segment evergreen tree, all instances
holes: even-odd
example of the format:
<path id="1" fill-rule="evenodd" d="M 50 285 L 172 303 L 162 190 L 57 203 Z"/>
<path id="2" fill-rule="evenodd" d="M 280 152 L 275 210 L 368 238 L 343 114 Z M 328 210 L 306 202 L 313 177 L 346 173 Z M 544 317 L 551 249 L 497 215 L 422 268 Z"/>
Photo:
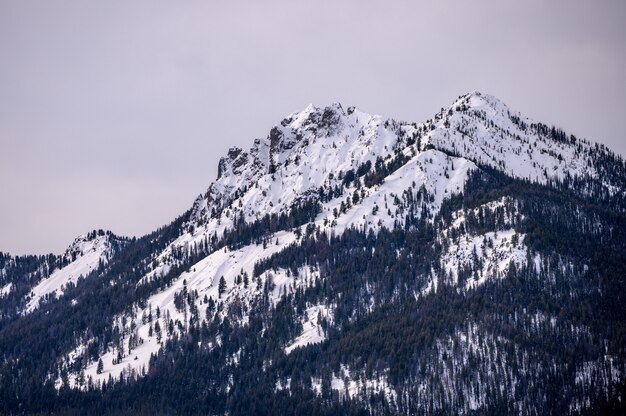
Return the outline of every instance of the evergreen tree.
<path id="1" fill-rule="evenodd" d="M 222 277 L 221 275 L 218 286 L 218 295 L 220 299 L 222 295 L 226 290 L 226 282 L 223 275 Z"/>

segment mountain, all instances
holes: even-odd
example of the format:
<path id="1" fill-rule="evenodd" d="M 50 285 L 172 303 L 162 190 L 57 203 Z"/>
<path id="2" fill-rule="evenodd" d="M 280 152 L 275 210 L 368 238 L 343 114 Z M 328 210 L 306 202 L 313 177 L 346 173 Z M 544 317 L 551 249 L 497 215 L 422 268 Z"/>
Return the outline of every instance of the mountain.
<path id="1" fill-rule="evenodd" d="M 219 163 L 217 178 L 183 215 L 149 235 L 130 239 L 99 230 L 78 238 L 62 256 L 0 256 L 0 409 L 7 413 L 104 413 L 259 414 L 603 413 L 623 411 L 626 388 L 626 165 L 623 159 L 607 148 L 523 116 L 491 95 L 474 92 L 464 95 L 423 123 L 400 122 L 334 104 L 320 109 L 312 105 L 283 119 L 247 151 L 233 147 Z"/>

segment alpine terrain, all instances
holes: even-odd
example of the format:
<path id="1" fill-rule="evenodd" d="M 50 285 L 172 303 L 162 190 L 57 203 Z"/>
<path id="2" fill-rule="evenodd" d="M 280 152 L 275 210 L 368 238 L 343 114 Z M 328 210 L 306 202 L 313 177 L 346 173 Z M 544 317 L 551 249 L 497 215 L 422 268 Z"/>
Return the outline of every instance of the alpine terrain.
<path id="1" fill-rule="evenodd" d="M 604 146 L 523 116 L 492 96 L 475 92 L 464 95 L 423 123 L 403 122 L 335 104 L 319 108 L 312 105 L 283 119 L 248 150 L 233 148 L 220 161 L 216 179 L 185 213 L 151 234 L 131 239 L 98 229 L 78 237 L 62 255 L 16 256 L 0 252 L 0 414 L 299 414 L 411 415 L 420 414 L 626 414 L 626 162 Z"/>

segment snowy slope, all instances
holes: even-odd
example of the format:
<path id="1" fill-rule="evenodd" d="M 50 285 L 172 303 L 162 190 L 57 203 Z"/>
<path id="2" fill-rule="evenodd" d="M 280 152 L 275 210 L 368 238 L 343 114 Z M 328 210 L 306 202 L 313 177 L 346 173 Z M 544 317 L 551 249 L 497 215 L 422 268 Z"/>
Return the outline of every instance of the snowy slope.
<path id="1" fill-rule="evenodd" d="M 472 275 L 465 283 L 465 287 L 472 288 L 482 284 L 491 278 L 503 277 L 512 262 L 518 267 L 526 264 L 528 248 L 522 243 L 525 236 L 517 233 L 514 229 L 504 231 L 498 232 L 490 232 L 476 236 L 466 235 L 460 237 L 458 241 L 452 243 L 441 259 L 442 266 L 453 278 L 456 284 L 459 278 L 456 271 L 461 267 L 467 267 L 472 269 Z"/>
<path id="2" fill-rule="evenodd" d="M 84 380 L 90 379 L 94 383 L 105 381 L 110 377 L 117 379 L 123 374 L 129 375 L 133 370 L 136 375 L 141 375 L 147 370 L 151 354 L 156 354 L 168 338 L 185 332 L 193 315 L 189 307 L 182 310 L 176 306 L 176 297 L 183 293 L 192 293 L 200 319 L 211 319 L 206 312 L 208 299 L 222 305 L 219 314 L 222 318 L 228 315 L 242 323 L 246 322 L 249 308 L 253 301 L 260 298 L 269 286 L 269 301 L 274 304 L 283 296 L 299 287 L 310 285 L 319 278 L 319 273 L 311 268 L 301 268 L 296 276 L 285 270 L 263 272 L 256 280 L 252 278 L 254 264 L 258 259 L 271 256 L 295 241 L 295 234 L 286 232 L 279 232 L 272 236 L 273 240 L 278 240 L 280 244 L 273 244 L 266 247 L 254 244 L 235 251 L 224 249 L 218 250 L 194 265 L 176 279 L 171 286 L 162 291 L 156 293 L 148 299 L 144 307 L 135 307 L 132 316 L 128 317 L 123 315 L 116 317 L 114 325 L 121 329 L 124 335 L 122 352 L 119 348 L 112 347 L 102 355 L 103 369 L 102 373 L 97 373 L 97 362 L 90 363 L 84 370 Z M 81 355 L 84 346 L 79 346 L 67 356 L 68 363 Z M 80 386 L 77 375 L 72 375 L 69 380 L 72 386 Z M 226 284 L 224 293 L 219 293 L 219 281 L 222 276 Z M 149 329 L 155 327 L 157 320 L 162 331 L 161 336 L 157 337 L 156 331 Z M 166 329 L 170 320 L 175 323 L 173 332 L 167 333 Z M 244 273 L 249 278 L 248 284 L 243 283 Z M 233 308 L 237 308 L 241 312 L 234 314 Z M 116 360 L 119 354 L 122 360 Z M 243 278 L 238 284 L 238 277 Z M 160 318 L 156 317 L 158 309 Z"/>
<path id="3" fill-rule="evenodd" d="M 594 163 L 594 152 L 597 147 L 586 141 L 564 133 L 560 136 L 558 129 L 553 129 L 536 122 L 509 108 L 502 102 L 493 96 L 474 91 L 461 97 L 448 108 L 436 115 L 434 119 L 426 123 L 428 132 L 421 143 L 470 159 L 481 165 L 486 165 L 501 171 L 511 176 L 545 184 L 550 180 L 562 180 L 567 177 L 598 177 L 598 172 Z"/>
<path id="4" fill-rule="evenodd" d="M 374 162 L 377 157 L 388 157 L 395 149 L 403 146 L 402 136 L 413 134 L 414 126 L 400 123 L 377 116 L 371 116 L 352 109 L 345 112 L 339 104 L 321 109 L 309 105 L 303 112 L 293 114 L 272 129 L 267 138 L 256 140 L 253 147 L 247 152 L 240 149 L 231 149 L 228 156 L 220 161 L 219 178 L 212 184 L 207 192 L 195 202 L 192 218 L 198 222 L 216 222 L 214 217 L 225 209 L 230 213 L 242 213 L 248 222 L 261 215 L 281 212 L 300 199 L 305 199 L 318 191 L 318 187 L 341 185 L 340 173 L 356 168 L 366 161 Z"/>
<path id="5" fill-rule="evenodd" d="M 421 194 L 421 205 L 427 208 L 431 213 L 437 213 L 444 200 L 455 194 L 461 193 L 469 176 L 476 168 L 473 162 L 463 159 L 449 156 L 439 151 L 431 149 L 418 153 L 405 164 L 386 178 L 384 184 L 364 189 L 365 196 L 334 221 L 332 213 L 334 209 L 338 209 L 343 199 L 339 198 L 324 204 L 324 210 L 321 216 L 330 221 L 330 226 L 324 228 L 340 233 L 348 228 L 380 230 L 381 226 L 391 230 L 396 225 L 403 225 L 407 211 L 406 203 L 408 198 L 419 199 Z M 356 188 L 352 187 L 347 191 L 348 196 L 352 195 Z M 376 206 L 376 213 L 371 212 Z"/>
<path id="6" fill-rule="evenodd" d="M 327 338 L 324 330 L 321 325 L 320 318 L 322 317 L 332 322 L 332 311 L 325 305 L 315 305 L 308 308 L 305 313 L 305 318 L 302 323 L 303 327 L 302 333 L 292 341 L 289 345 L 285 347 L 285 352 L 288 354 L 296 348 L 321 342 Z"/>
<path id="7" fill-rule="evenodd" d="M 40 301 L 45 299 L 49 296 L 56 297 L 62 296 L 68 284 L 77 282 L 79 278 L 85 277 L 98 268 L 100 263 L 106 263 L 114 253 L 114 249 L 112 245 L 112 241 L 115 237 L 110 233 L 101 233 L 94 232 L 77 237 L 67 249 L 62 257 L 64 265 L 42 280 L 32 289 L 29 295 L 29 299 L 26 307 L 23 313 L 29 313 L 35 310 L 39 305 Z"/>

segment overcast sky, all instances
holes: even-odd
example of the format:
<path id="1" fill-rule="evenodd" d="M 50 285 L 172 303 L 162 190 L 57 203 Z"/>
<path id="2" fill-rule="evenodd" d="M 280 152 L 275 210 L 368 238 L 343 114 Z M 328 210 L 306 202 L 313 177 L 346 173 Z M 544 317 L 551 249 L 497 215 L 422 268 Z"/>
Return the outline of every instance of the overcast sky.
<path id="1" fill-rule="evenodd" d="M 255 137 L 262 137 L 286 115 L 313 103 L 319 106 L 337 101 L 366 111 L 410 121 L 423 121 L 461 94 L 475 89 L 495 95 L 513 108 L 533 118 L 605 144 L 626 155 L 626 1 L 338 1 L 102 1 L 0 0 L 0 250 L 16 254 L 62 252 L 74 237 L 95 228 L 109 229 L 121 235 L 140 235 L 165 224 L 191 206 L 193 199 L 215 179 L 218 159 L 234 144 L 248 149 Z"/>

